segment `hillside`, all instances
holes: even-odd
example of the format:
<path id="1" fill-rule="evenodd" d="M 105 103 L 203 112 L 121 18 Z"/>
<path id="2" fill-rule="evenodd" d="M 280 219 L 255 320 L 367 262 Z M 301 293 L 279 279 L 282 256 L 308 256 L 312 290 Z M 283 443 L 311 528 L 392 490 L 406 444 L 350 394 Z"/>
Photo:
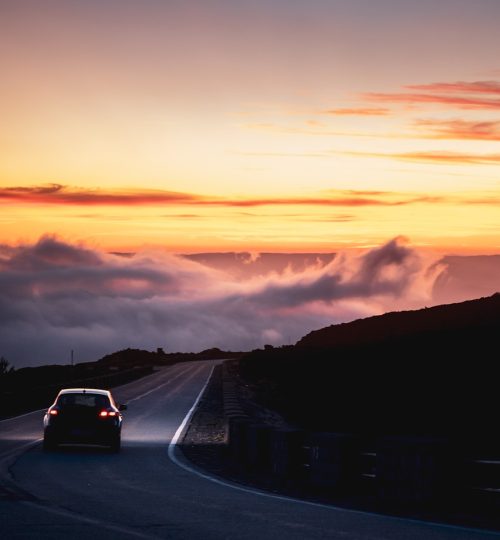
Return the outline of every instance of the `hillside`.
<path id="1" fill-rule="evenodd" d="M 487 298 L 411 312 L 393 313 L 329 327 L 312 333 L 300 340 L 296 346 L 254 351 L 240 359 L 240 375 L 262 405 L 276 410 L 290 422 L 302 427 L 323 431 L 352 432 L 370 435 L 379 434 L 409 434 L 471 436 L 475 440 L 482 438 L 500 440 L 492 426 L 497 425 L 498 395 L 497 371 L 499 366 L 498 347 L 500 332 L 500 293 Z"/>
<path id="2" fill-rule="evenodd" d="M 473 300 L 455 304 L 444 305 L 412 311 L 394 312 L 358 320 L 348 323 L 334 325 L 309 333 L 297 343 L 297 347 L 319 347 L 346 346 L 366 344 L 404 338 L 423 333 L 457 332 L 485 326 L 500 325 L 500 292 L 490 297 Z"/>

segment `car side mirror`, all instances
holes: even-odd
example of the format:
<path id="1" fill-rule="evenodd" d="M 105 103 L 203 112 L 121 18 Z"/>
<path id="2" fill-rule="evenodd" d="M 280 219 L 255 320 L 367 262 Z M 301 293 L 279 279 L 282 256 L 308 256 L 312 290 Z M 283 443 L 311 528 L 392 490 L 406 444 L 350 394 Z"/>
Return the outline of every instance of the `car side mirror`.
<path id="1" fill-rule="evenodd" d="M 125 404 L 120 404 L 118 408 L 119 408 L 119 411 L 123 411 L 127 410 L 127 405 Z"/>

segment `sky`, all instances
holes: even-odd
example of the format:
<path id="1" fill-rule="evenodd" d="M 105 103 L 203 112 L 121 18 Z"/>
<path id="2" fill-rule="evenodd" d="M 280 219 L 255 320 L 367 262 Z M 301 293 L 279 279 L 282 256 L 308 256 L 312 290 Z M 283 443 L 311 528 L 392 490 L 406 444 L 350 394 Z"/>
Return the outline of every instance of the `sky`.
<path id="1" fill-rule="evenodd" d="M 90 253 L 110 271 L 148 259 L 158 272 L 183 273 L 186 263 L 178 254 L 231 251 L 345 254 L 345 260 L 355 261 L 387 246 L 404 246 L 423 261 L 401 289 L 373 293 L 362 287 L 341 306 L 334 295 L 297 304 L 277 329 L 266 315 L 267 295 L 259 295 L 261 323 L 251 331 L 234 330 L 241 340 L 192 340 L 196 325 L 171 337 L 171 345 L 186 349 L 190 344 L 246 346 L 290 341 L 318 325 L 397 308 L 433 303 L 431 277 L 441 256 L 500 254 L 500 47 L 499 0 L 177 0 L 0 0 L 0 287 L 4 307 L 20 325 L 0 328 L 7 352 L 21 362 L 32 361 L 18 347 L 21 328 L 30 329 L 46 344 L 47 357 L 61 358 L 73 336 L 86 343 L 86 322 L 67 312 L 74 325 L 64 329 L 45 309 L 51 298 L 77 298 L 70 276 L 91 296 L 105 302 L 127 300 L 129 283 L 125 277 L 113 281 L 113 301 L 104 293 L 108 281 L 99 273 L 100 289 L 92 289 L 78 272 L 96 273 L 86 256 L 68 261 L 52 248 L 47 268 L 17 266 L 18 256 L 45 248 L 51 242 L 71 251 Z M 174 299 L 205 298 L 206 289 L 218 297 L 209 310 L 222 316 L 226 295 L 246 296 L 261 285 L 198 265 L 191 287 L 175 289 Z M 86 358 L 105 350 L 124 342 L 116 337 L 132 323 L 113 324 L 103 315 L 101 348 L 87 346 Z M 296 272 L 271 273 L 258 279 L 309 282 L 325 264 Z M 168 316 L 159 316 L 148 301 L 147 317 L 161 339 Z M 134 277 L 132 291 L 147 291 L 145 298 L 154 298 L 149 286 Z M 161 288 L 162 309 L 170 310 L 172 297 Z M 343 269 L 338 283 L 349 283 L 353 273 Z M 390 272 L 399 275 L 399 263 L 389 263 Z M 117 252 L 136 254 L 131 258 L 115 257 Z M 468 267 L 468 284 L 475 272 Z M 68 303 L 57 304 L 63 314 Z M 53 336 L 65 334 L 61 343 Z"/>
<path id="2" fill-rule="evenodd" d="M 460 1 L 352 0 L 181 1 L 157 0 L 52 0 L 44 1 L 0 1 L 0 118 L 0 242 L 34 241 L 42 234 L 58 234 L 75 241 L 85 240 L 108 249 L 133 250 L 142 245 L 157 245 L 171 252 L 231 250 L 317 251 L 377 245 L 401 234 L 417 245 L 455 253 L 495 253 L 499 248 L 500 36 L 497 30 L 500 8 L 497 0 Z"/>

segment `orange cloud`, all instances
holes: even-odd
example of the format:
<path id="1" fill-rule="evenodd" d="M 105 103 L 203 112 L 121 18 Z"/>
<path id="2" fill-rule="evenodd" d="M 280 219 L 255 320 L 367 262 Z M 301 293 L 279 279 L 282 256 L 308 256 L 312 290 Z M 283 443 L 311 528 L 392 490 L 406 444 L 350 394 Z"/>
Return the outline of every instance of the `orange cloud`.
<path id="1" fill-rule="evenodd" d="M 346 197 L 333 196 L 331 197 L 302 197 L 280 198 L 247 199 L 237 200 L 226 200 L 209 202 L 206 204 L 214 204 L 226 206 L 245 207 L 249 207 L 269 205 L 278 205 L 276 206 L 289 205 L 336 206 L 348 206 L 352 207 L 363 206 L 392 206 L 415 203 L 412 199 L 394 201 L 358 196 Z"/>
<path id="2" fill-rule="evenodd" d="M 496 81 L 477 81 L 469 82 L 459 81 L 452 83 L 445 83 L 441 82 L 435 83 L 416 85 L 408 85 L 404 87 L 412 90 L 436 92 L 451 92 L 495 94 L 500 95 L 500 83 Z"/>
<path id="3" fill-rule="evenodd" d="M 373 108 L 364 108 L 360 107 L 358 108 L 340 108 L 322 111 L 323 114 L 334 115 L 359 116 L 385 116 L 389 114 L 390 110 L 386 108 L 379 107 Z"/>
<path id="4" fill-rule="evenodd" d="M 381 103 L 403 103 L 411 105 L 425 103 L 437 103 L 456 107 L 464 109 L 500 109 L 500 99 L 493 99 L 477 97 L 471 97 L 453 96 L 436 94 L 414 93 L 365 93 L 361 97 L 368 101 L 373 101 Z"/>
<path id="5" fill-rule="evenodd" d="M 414 122 L 414 127 L 421 128 L 428 130 L 428 137 L 438 139 L 460 139 L 483 140 L 491 140 L 495 141 L 500 140 L 500 121 L 476 121 L 454 120 L 427 120 L 424 119 Z"/>
<path id="6" fill-rule="evenodd" d="M 455 106 L 464 109 L 499 109 L 500 107 L 500 88 L 500 82 L 494 81 L 460 81 L 456 82 L 440 82 L 424 84 L 408 85 L 402 87 L 411 92 L 387 93 L 366 93 L 361 96 L 364 100 L 381 103 L 404 103 L 408 104 L 431 103 L 437 103 L 451 106 Z M 472 94 L 479 94 L 475 96 Z"/>
<path id="7" fill-rule="evenodd" d="M 187 206 L 233 207 L 238 208 L 266 206 L 339 206 L 352 207 L 375 206 L 398 206 L 422 202 L 436 202 L 435 198 L 417 196 L 410 194 L 400 194 L 391 192 L 371 191 L 340 191 L 332 190 L 323 195 L 315 197 L 288 197 L 234 198 L 214 197 L 203 195 L 156 190 L 128 190 L 104 191 L 99 189 L 89 190 L 74 188 L 58 184 L 52 184 L 45 186 L 17 187 L 0 188 L 0 201 L 23 204 L 42 204 L 88 206 L 160 206 L 168 205 Z"/>
<path id="8" fill-rule="evenodd" d="M 496 206 L 500 205 L 500 197 L 498 196 L 492 195 L 490 196 L 478 197 L 466 199 L 463 201 L 465 204 L 484 205 L 492 205 Z M 497 229 L 496 224 L 493 228 Z"/>
<path id="9" fill-rule="evenodd" d="M 14 187 L 0 188 L 0 200 L 15 201 L 26 203 L 79 205 L 125 205 L 132 204 L 136 205 L 165 204 L 174 203 L 179 204 L 196 202 L 197 196 L 189 194 L 157 190 L 120 190 L 112 191 L 73 189 L 60 184 L 49 184 L 42 186 Z"/>
<path id="10" fill-rule="evenodd" d="M 347 155 L 371 157 L 384 158 L 390 158 L 407 161 L 459 164 L 495 164 L 500 163 L 500 154 L 472 154 L 449 152 L 429 151 L 427 152 L 388 153 L 348 152 L 342 152 Z"/>
<path id="11" fill-rule="evenodd" d="M 326 136 L 370 137 L 379 136 L 379 134 L 375 135 L 371 133 L 347 131 L 334 131 L 325 129 L 325 124 L 312 121 L 306 121 L 306 127 L 296 127 L 282 126 L 275 124 L 266 123 L 254 124 L 248 124 L 244 126 L 249 129 L 269 132 L 289 134 L 299 135 Z M 306 154 L 296 153 L 280 153 L 258 152 L 238 152 L 239 155 L 254 156 L 289 157 L 324 157 L 328 155 L 323 153 L 310 153 Z M 328 111 L 324 111 L 320 114 L 329 114 Z"/>

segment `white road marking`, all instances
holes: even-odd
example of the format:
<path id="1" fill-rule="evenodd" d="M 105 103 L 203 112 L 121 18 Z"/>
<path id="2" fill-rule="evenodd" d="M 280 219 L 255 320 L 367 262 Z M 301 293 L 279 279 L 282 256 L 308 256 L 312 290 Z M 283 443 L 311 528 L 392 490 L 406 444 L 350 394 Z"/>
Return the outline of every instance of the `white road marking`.
<path id="1" fill-rule="evenodd" d="M 174 450 L 177 443 L 185 427 L 190 420 L 201 398 L 207 387 L 214 370 L 215 366 L 212 367 L 205 383 L 194 402 L 192 406 L 186 415 L 178 428 L 175 433 L 169 444 L 168 449 L 168 454 L 171 459 L 179 466 L 183 467 L 184 466 L 177 462 L 177 459 L 174 454 Z"/>
<path id="2" fill-rule="evenodd" d="M 158 385 L 151 389 L 127 401 L 127 405 L 128 404 L 143 398 L 161 388 L 169 384 L 177 379 L 186 373 L 190 369 L 190 365 L 188 368 L 181 371 L 176 375 L 174 377 L 170 378 L 162 384 Z"/>
<path id="3" fill-rule="evenodd" d="M 20 415 L 0 420 L 0 424 L 1 423 L 7 422 L 19 419 L 33 414 L 46 411 L 48 407 L 45 407 L 45 408 L 28 412 Z"/>
<path id="4" fill-rule="evenodd" d="M 125 535 L 150 540 L 160 540 L 161 537 L 151 535 L 139 532 L 113 523 L 75 513 L 69 510 L 64 509 L 60 507 L 54 507 L 41 503 L 29 501 L 20 501 L 23 505 L 57 515 L 62 516 L 89 524 Z"/>
<path id="5" fill-rule="evenodd" d="M 0 455 L 0 464 L 4 464 L 5 461 L 11 458 L 15 458 L 18 454 L 21 454 L 27 451 L 32 447 L 38 444 L 43 441 L 43 438 L 38 438 L 40 439 L 33 440 L 9 450 L 1 454 Z"/>

